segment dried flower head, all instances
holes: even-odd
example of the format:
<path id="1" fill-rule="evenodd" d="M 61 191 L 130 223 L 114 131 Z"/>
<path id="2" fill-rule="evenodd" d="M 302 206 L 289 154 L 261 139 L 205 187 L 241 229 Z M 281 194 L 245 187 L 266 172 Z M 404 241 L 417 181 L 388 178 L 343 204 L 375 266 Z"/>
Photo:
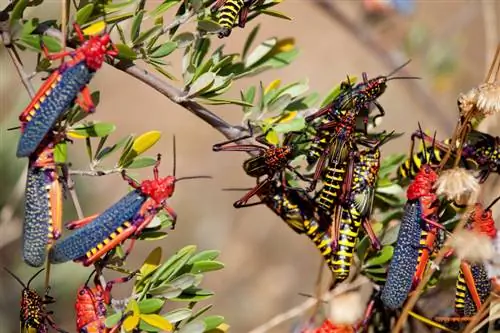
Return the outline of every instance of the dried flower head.
<path id="1" fill-rule="evenodd" d="M 443 171 L 440 176 L 436 183 L 436 193 L 439 195 L 443 195 L 449 200 L 461 200 L 465 197 L 468 197 L 478 192 L 479 188 L 479 184 L 477 180 L 471 172 L 467 170 L 460 168 L 455 168 Z"/>
<path id="2" fill-rule="evenodd" d="M 452 246 L 457 257 L 463 260 L 475 263 L 480 263 L 492 259 L 495 253 L 491 238 L 483 234 L 469 230 L 464 229 L 456 232 L 453 235 L 451 246 Z"/>
<path id="3" fill-rule="evenodd" d="M 351 291 L 340 295 L 333 298 L 330 303 L 330 313 L 329 317 L 332 322 L 336 324 L 342 324 L 353 325 L 363 318 L 365 307 L 360 292 L 356 291 Z"/>
<path id="4" fill-rule="evenodd" d="M 500 85 L 496 82 L 492 83 L 484 83 L 472 89 L 466 93 L 460 95 L 458 101 L 460 109 L 462 113 L 474 111 L 473 116 L 485 116 L 500 112 Z"/>
<path id="5" fill-rule="evenodd" d="M 496 280 L 500 280 L 500 231 L 497 231 L 497 236 L 493 239 L 492 244 L 492 249 L 493 247 L 494 254 L 491 259 L 487 262 L 485 264 L 488 274 L 488 276 L 492 279 Z"/>

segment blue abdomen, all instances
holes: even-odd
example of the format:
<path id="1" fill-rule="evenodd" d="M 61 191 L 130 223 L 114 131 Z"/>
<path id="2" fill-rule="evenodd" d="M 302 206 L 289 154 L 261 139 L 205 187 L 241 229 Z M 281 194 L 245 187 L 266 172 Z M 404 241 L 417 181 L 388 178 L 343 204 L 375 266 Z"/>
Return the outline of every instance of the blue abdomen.
<path id="1" fill-rule="evenodd" d="M 41 103 L 40 106 L 27 124 L 19 140 L 16 157 L 27 157 L 34 152 L 42 140 L 54 125 L 57 120 L 62 113 L 71 106 L 78 94 L 90 80 L 94 74 L 89 70 L 83 61 L 73 66 L 66 68 L 60 73 L 61 79 Z"/>
<path id="2" fill-rule="evenodd" d="M 51 263 L 62 263 L 68 261 L 77 259 L 85 256 L 87 252 L 94 248 L 105 239 L 109 237 L 119 227 L 126 221 L 132 221 L 147 198 L 138 190 L 134 190 L 121 199 L 116 203 L 98 216 L 90 223 L 77 230 L 67 238 L 57 242 L 51 250 L 49 259 Z"/>
<path id="3" fill-rule="evenodd" d="M 420 238 L 422 231 L 420 221 L 422 212 L 420 202 L 414 201 L 406 204 L 404 214 L 401 220 L 401 224 L 396 245 L 395 245 L 393 257 L 389 265 L 387 278 L 381 294 L 381 299 L 385 306 L 392 309 L 396 309 L 401 307 L 406 299 L 408 294 L 411 290 L 413 278 L 418 261 L 419 254 Z"/>
<path id="4" fill-rule="evenodd" d="M 45 173 L 43 169 L 31 167 L 28 169 L 25 196 L 25 220 L 23 226 L 23 259 L 29 265 L 35 267 L 40 267 L 45 263 L 46 249 L 48 241 L 50 220 L 50 207 L 48 195 L 46 188 Z"/>

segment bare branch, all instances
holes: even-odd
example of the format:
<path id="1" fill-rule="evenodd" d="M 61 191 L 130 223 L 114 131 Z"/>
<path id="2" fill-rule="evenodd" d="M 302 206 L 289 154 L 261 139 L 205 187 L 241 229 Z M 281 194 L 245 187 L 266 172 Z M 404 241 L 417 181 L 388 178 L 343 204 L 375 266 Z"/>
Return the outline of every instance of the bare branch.
<path id="1" fill-rule="evenodd" d="M 358 25 L 341 12 L 333 2 L 329 0 L 319 0 L 312 3 L 322 9 L 322 11 L 328 15 L 349 32 L 383 63 L 390 68 L 393 69 L 401 65 L 400 60 L 391 55 L 385 48 L 378 43 L 372 33 L 368 30 Z M 406 80 L 405 84 L 409 85 L 413 96 L 421 105 L 421 109 L 434 121 L 438 123 L 440 127 L 450 129 L 450 123 L 441 107 L 439 106 L 429 90 L 421 80 Z M 400 70 L 401 76 L 411 76 L 405 68 Z"/>
<path id="2" fill-rule="evenodd" d="M 69 170 L 69 174 L 71 175 L 88 176 L 103 176 L 112 174 L 119 173 L 123 170 L 119 168 L 115 168 L 117 169 L 101 170 Z"/>

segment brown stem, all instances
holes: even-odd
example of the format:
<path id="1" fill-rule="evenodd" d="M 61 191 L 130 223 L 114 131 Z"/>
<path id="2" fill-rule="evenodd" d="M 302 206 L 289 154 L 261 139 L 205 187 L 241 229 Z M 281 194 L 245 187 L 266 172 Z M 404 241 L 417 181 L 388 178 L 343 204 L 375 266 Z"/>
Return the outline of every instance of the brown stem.
<path id="1" fill-rule="evenodd" d="M 365 28 L 358 25 L 340 11 L 332 0 L 317 0 L 311 2 L 318 7 L 328 16 L 354 36 L 356 40 L 364 45 L 374 55 L 383 63 L 391 69 L 396 68 L 401 65 L 400 61 L 390 54 L 376 39 L 373 33 Z M 442 109 L 437 103 L 430 90 L 419 80 L 407 80 L 408 87 L 416 101 L 420 103 L 422 110 L 442 128 L 450 128 L 450 123 Z M 400 70 L 401 76 L 412 76 L 404 68 Z"/>

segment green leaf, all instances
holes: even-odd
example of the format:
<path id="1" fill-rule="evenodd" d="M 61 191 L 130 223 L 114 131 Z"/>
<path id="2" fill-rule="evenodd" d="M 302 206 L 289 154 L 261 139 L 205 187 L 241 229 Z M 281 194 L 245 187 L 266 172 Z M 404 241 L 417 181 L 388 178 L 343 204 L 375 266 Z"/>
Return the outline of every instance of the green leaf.
<path id="1" fill-rule="evenodd" d="M 103 148 L 100 152 L 96 155 L 95 160 L 98 161 L 102 160 L 107 157 L 121 147 L 127 142 L 131 142 L 133 138 L 133 136 L 129 135 L 128 136 L 121 139 L 120 141 L 113 145 L 108 147 Z"/>
<path id="2" fill-rule="evenodd" d="M 198 261 L 207 261 L 216 259 L 220 254 L 220 251 L 216 250 L 206 250 L 198 253 L 191 257 L 191 259 L 186 263 L 191 264 L 192 264 Z"/>
<path id="3" fill-rule="evenodd" d="M 24 11 L 28 5 L 29 1 L 27 0 L 19 0 L 15 5 L 10 16 L 10 25 L 13 26 L 14 22 L 20 20 L 23 16 Z"/>
<path id="4" fill-rule="evenodd" d="M 137 55 L 135 51 L 127 45 L 125 44 L 115 44 L 115 45 L 117 48 L 119 53 L 117 57 L 121 59 L 128 60 L 135 60 L 137 59 Z"/>
<path id="5" fill-rule="evenodd" d="M 198 26 L 198 30 L 205 31 L 210 33 L 219 31 L 221 28 L 221 26 L 216 22 L 208 19 L 204 19 L 197 22 Z"/>
<path id="6" fill-rule="evenodd" d="M 232 75 L 228 75 L 230 76 L 216 76 L 213 84 L 212 87 L 207 90 L 203 93 L 203 97 L 207 98 L 208 97 L 214 97 L 223 93 L 224 92 L 228 90 L 232 83 Z M 206 96 L 209 95 L 211 96 Z"/>
<path id="7" fill-rule="evenodd" d="M 153 64 L 153 67 L 159 72 L 167 78 L 174 81 L 175 80 L 177 80 L 173 75 L 165 70 L 159 66 Z"/>
<path id="8" fill-rule="evenodd" d="M 146 299 L 139 302 L 138 303 L 139 308 L 142 318 L 142 314 L 147 314 L 154 313 L 160 310 L 163 306 L 165 302 L 164 300 L 157 298 L 149 298 L 151 299 Z"/>
<path id="9" fill-rule="evenodd" d="M 211 43 L 209 38 L 201 38 L 197 40 L 197 41 L 191 62 L 194 66 L 199 67 L 201 63 L 202 63 L 208 52 Z M 212 59 L 209 60 L 212 61 Z M 212 63 L 214 62 L 209 62 Z"/>
<path id="10" fill-rule="evenodd" d="M 191 272 L 197 274 L 205 272 L 219 270 L 223 268 L 224 268 L 224 264 L 220 262 L 216 261 L 198 261 L 193 264 L 193 265 L 191 269 Z"/>
<path id="11" fill-rule="evenodd" d="M 133 41 L 137 39 L 139 35 L 142 22 L 145 11 L 146 10 L 139 10 L 135 15 L 133 20 L 132 23 L 130 33 L 130 40 L 132 40 Z"/>
<path id="12" fill-rule="evenodd" d="M 132 42 L 134 46 L 138 46 L 144 43 L 145 42 L 160 31 L 162 28 L 162 26 L 158 25 L 156 25 L 151 28 L 139 34 L 139 36 Z"/>
<path id="13" fill-rule="evenodd" d="M 88 4 L 79 9 L 76 14 L 76 22 L 78 25 L 82 25 L 87 22 L 87 21 L 92 13 L 94 8 L 94 4 L 92 3 L 88 3 Z"/>
<path id="14" fill-rule="evenodd" d="M 391 185 L 382 187 L 383 186 L 377 186 L 376 191 L 377 192 L 383 194 L 388 194 L 396 196 L 399 196 L 404 194 L 404 191 L 400 185 L 392 183 Z"/>
<path id="15" fill-rule="evenodd" d="M 176 323 L 188 318 L 191 317 L 192 311 L 191 309 L 185 308 L 180 308 L 171 311 L 164 315 L 163 317 L 168 320 L 172 323 Z"/>
<path id="16" fill-rule="evenodd" d="M 270 53 L 278 41 L 277 38 L 273 37 L 266 40 L 255 48 L 252 53 L 249 54 L 244 63 L 245 64 L 245 68 L 248 68 L 252 66 L 257 63 Z"/>
<path id="17" fill-rule="evenodd" d="M 224 322 L 224 317 L 220 316 L 212 315 L 214 316 L 208 316 L 203 319 L 204 322 L 206 327 L 205 330 L 206 331 L 214 329 Z"/>
<path id="18" fill-rule="evenodd" d="M 300 131 L 304 129 L 306 125 L 305 119 L 303 118 L 297 118 L 285 123 L 280 123 L 275 126 L 274 125 L 274 130 L 278 133 L 286 133 L 294 131 Z"/>
<path id="19" fill-rule="evenodd" d="M 160 240 L 165 238 L 169 235 L 168 234 L 167 232 L 159 231 L 149 231 L 146 229 L 136 238 L 140 240 L 153 241 Z"/>
<path id="20" fill-rule="evenodd" d="M 215 79 L 215 74 L 210 72 L 208 72 L 203 74 L 191 85 L 187 94 L 187 97 L 190 98 L 194 97 L 209 89 L 213 84 Z"/>
<path id="21" fill-rule="evenodd" d="M 163 44 L 154 50 L 149 56 L 152 58 L 158 58 L 165 57 L 172 53 L 177 47 L 177 43 L 169 41 Z"/>
<path id="22" fill-rule="evenodd" d="M 288 94 L 285 94 L 280 96 L 280 97 L 276 99 L 270 104 L 267 107 L 268 112 L 275 113 L 280 113 L 285 109 L 287 105 L 291 103 L 292 99 L 292 96 Z"/>
<path id="23" fill-rule="evenodd" d="M 139 156 L 135 158 L 130 162 L 123 166 L 126 169 L 137 169 L 149 167 L 155 165 L 156 161 L 156 158 L 151 157 L 147 156 Z"/>
<path id="24" fill-rule="evenodd" d="M 368 267 L 373 266 L 382 265 L 390 261 L 391 260 L 393 255 L 394 249 L 392 246 L 388 245 L 382 248 L 381 251 L 379 251 L 375 257 L 371 258 L 365 262 L 364 267 Z"/>
<path id="25" fill-rule="evenodd" d="M 179 333 L 203 333 L 205 330 L 205 326 L 204 322 L 198 321 L 194 321 L 196 322 L 191 322 L 183 326 L 178 332 Z"/>
<path id="26" fill-rule="evenodd" d="M 105 23 L 109 25 L 115 24 L 129 19 L 130 18 L 135 16 L 133 12 L 127 12 L 129 13 L 118 14 L 120 15 L 107 16 L 105 19 Z"/>
<path id="27" fill-rule="evenodd" d="M 142 316 L 138 326 L 138 327 L 140 330 L 140 332 L 145 332 L 152 333 L 159 332 L 162 330 L 147 323 L 146 321 L 142 320 Z"/>
<path id="28" fill-rule="evenodd" d="M 40 35 L 22 35 L 18 41 L 23 45 L 29 48 L 40 52 L 41 50 L 40 39 Z M 58 39 L 50 36 L 42 36 L 43 43 L 51 53 L 61 51 L 61 46 Z"/>
<path id="29" fill-rule="evenodd" d="M 54 159 L 55 163 L 60 164 L 58 163 L 63 164 L 67 162 L 67 142 L 59 142 L 55 147 L 54 155 Z"/>
<path id="30" fill-rule="evenodd" d="M 184 292 L 178 297 L 171 300 L 175 301 L 190 301 L 188 302 L 201 301 L 207 299 L 213 296 L 214 294 L 212 291 L 206 290 L 199 288 L 189 288 L 188 290 L 184 290 Z"/>
<path id="31" fill-rule="evenodd" d="M 167 11 L 169 9 L 181 1 L 182 0 L 167 0 L 165 1 L 153 10 L 148 14 L 149 16 L 156 17 L 161 15 Z"/>
<path id="32" fill-rule="evenodd" d="M 191 322 L 200 317 L 209 310 L 213 307 L 213 305 L 209 305 L 211 304 L 207 305 L 198 310 L 196 313 L 192 315 L 188 322 Z"/>
<path id="33" fill-rule="evenodd" d="M 309 86 L 307 82 L 296 82 L 285 86 L 278 90 L 277 96 L 281 96 L 287 94 L 291 96 L 293 98 L 295 98 L 303 94 L 309 90 Z M 274 100 L 269 101 L 273 103 Z M 279 97 L 274 97 L 277 98 Z"/>
<path id="34" fill-rule="evenodd" d="M 172 278 L 174 274 L 180 270 L 191 257 L 196 250 L 196 246 L 191 245 L 185 247 L 180 250 L 173 256 L 168 259 L 156 272 L 153 277 L 153 280 L 158 280 L 167 281 Z"/>
<path id="35" fill-rule="evenodd" d="M 205 104 L 214 105 L 219 105 L 232 104 L 236 105 L 249 107 L 253 106 L 252 104 L 244 101 L 238 100 L 229 99 L 215 98 L 206 98 L 208 99 L 204 99 L 201 101 Z"/>
<path id="36" fill-rule="evenodd" d="M 20 35 L 30 35 L 37 27 L 39 23 L 39 20 L 36 18 L 28 20 L 23 24 L 23 25 Z M 44 59 L 48 61 L 48 59 L 44 58 Z"/>
<path id="37" fill-rule="evenodd" d="M 183 32 L 185 33 L 181 33 L 174 37 L 172 41 L 177 42 L 178 46 L 178 48 L 184 48 L 191 44 L 195 39 L 195 37 L 192 33 L 188 32 Z"/>
<path id="38" fill-rule="evenodd" d="M 106 317 L 105 321 L 105 325 L 107 328 L 111 328 L 118 324 L 122 317 L 122 313 L 120 312 L 118 312 Z"/>
<path id="39" fill-rule="evenodd" d="M 73 127 L 68 130 L 68 134 L 76 135 L 82 137 L 102 137 L 107 136 L 112 133 L 116 130 L 116 126 L 112 123 L 98 122 L 93 123 L 77 125 Z"/>
<path id="40" fill-rule="evenodd" d="M 248 36 L 245 42 L 243 49 L 242 56 L 241 54 L 242 59 L 246 59 L 247 57 L 248 52 L 260 28 L 260 24 L 258 24 L 258 25 L 254 27 Z"/>
<path id="41" fill-rule="evenodd" d="M 143 320 L 148 324 L 154 327 L 158 327 L 159 328 L 163 331 L 172 331 L 173 329 L 173 325 L 168 321 L 162 317 L 156 314 L 147 314 L 145 315 L 141 314 L 141 320 Z"/>
<path id="42" fill-rule="evenodd" d="M 280 12 L 272 10 L 266 9 L 264 10 L 260 10 L 259 13 L 275 17 L 287 20 L 293 20 L 290 17 Z"/>
<path id="43" fill-rule="evenodd" d="M 158 287 L 153 288 L 149 291 L 149 295 L 150 294 L 157 297 L 161 297 L 167 299 L 172 299 L 177 297 L 181 295 L 183 291 L 183 289 L 174 287 L 168 284 L 166 285 L 162 285 Z"/>
<path id="44" fill-rule="evenodd" d="M 383 267 L 369 267 L 365 269 L 364 268 L 364 272 L 366 272 L 372 274 L 380 275 L 381 274 L 385 274 L 387 270 L 387 268 Z"/>
<path id="45" fill-rule="evenodd" d="M 264 68 L 268 67 L 276 69 L 282 68 L 292 63 L 297 57 L 299 53 L 298 49 L 295 48 L 286 52 L 282 52 L 274 54 L 264 61 L 259 63 L 254 66 Z"/>
<path id="46" fill-rule="evenodd" d="M 178 288 L 182 290 L 189 289 L 187 288 L 191 287 L 197 283 L 200 276 L 200 275 L 186 273 L 174 279 L 169 282 L 169 285 L 175 288 Z"/>

